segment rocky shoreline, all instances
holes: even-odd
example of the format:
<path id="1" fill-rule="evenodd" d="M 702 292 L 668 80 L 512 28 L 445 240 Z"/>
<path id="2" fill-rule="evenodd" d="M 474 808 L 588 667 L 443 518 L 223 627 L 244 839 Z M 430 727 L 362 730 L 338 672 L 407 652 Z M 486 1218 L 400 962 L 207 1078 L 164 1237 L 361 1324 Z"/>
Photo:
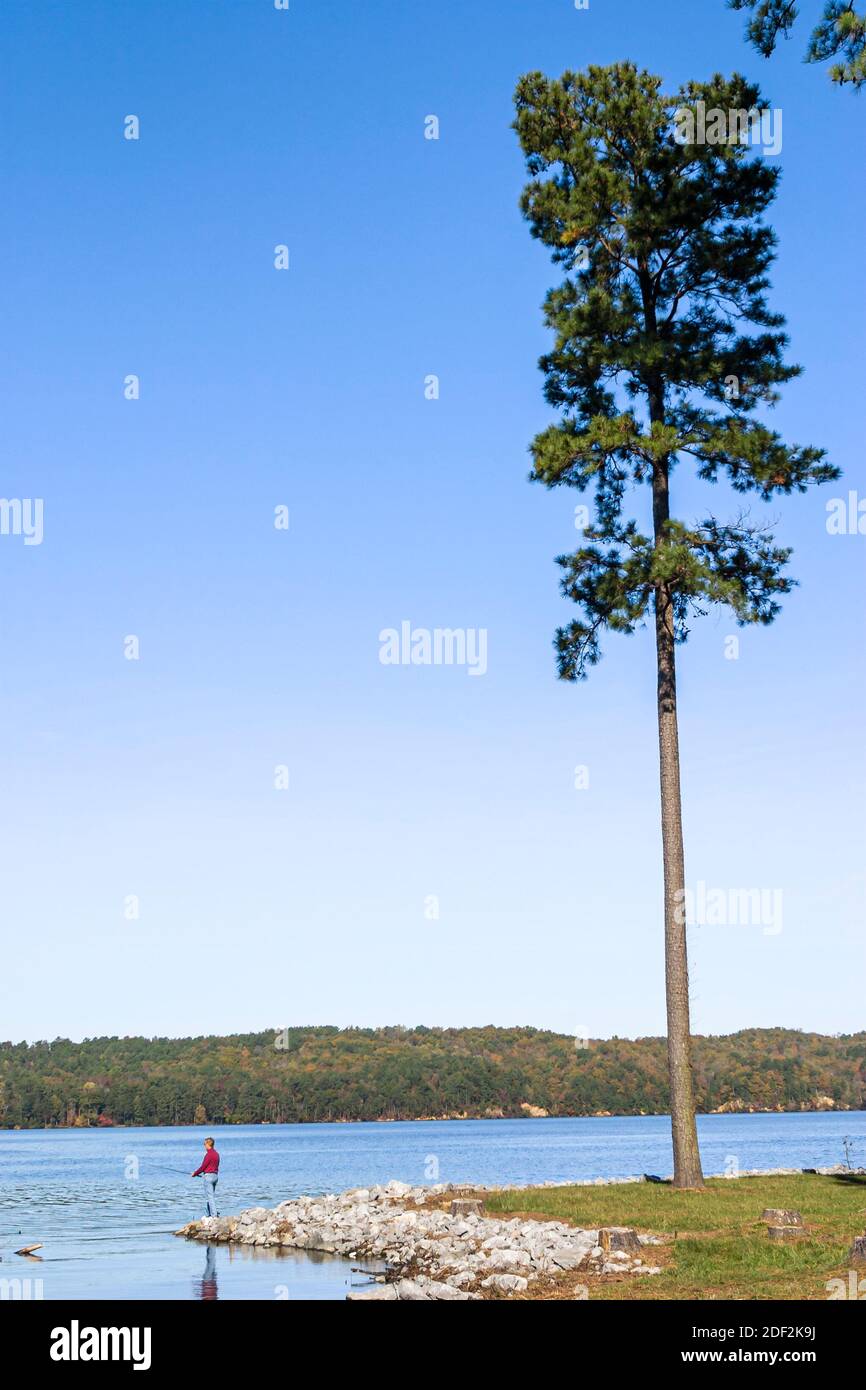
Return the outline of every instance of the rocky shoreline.
<path id="1" fill-rule="evenodd" d="M 449 1184 L 415 1187 L 394 1180 L 385 1186 L 354 1189 L 338 1195 L 293 1198 L 272 1209 L 256 1207 L 231 1216 L 200 1219 L 185 1226 L 177 1235 L 204 1242 L 290 1248 L 329 1253 L 383 1265 L 372 1287 L 348 1294 L 349 1300 L 473 1300 L 522 1293 L 539 1277 L 557 1278 L 578 1270 L 585 1273 L 651 1275 L 661 1271 L 643 1258 L 642 1248 L 659 1240 L 621 1228 L 579 1229 L 558 1221 L 503 1219 L 485 1214 L 479 1198 L 459 1195 L 482 1190 Z"/>
<path id="2" fill-rule="evenodd" d="M 207 1243 L 309 1250 L 375 1264 L 372 1287 L 348 1294 L 349 1300 L 479 1300 L 525 1293 L 537 1281 L 567 1282 L 574 1274 L 646 1277 L 662 1272 L 645 1254 L 646 1247 L 663 1244 L 663 1237 L 619 1227 L 583 1229 L 550 1219 L 499 1218 L 483 1211 L 483 1194 L 504 1189 L 452 1184 L 417 1186 L 391 1180 L 387 1185 L 352 1189 L 339 1195 L 303 1196 L 282 1202 L 276 1208 L 254 1207 L 233 1216 L 208 1217 L 187 1224 L 176 1235 Z M 806 1170 L 795 1168 L 743 1171 L 728 1178 L 790 1175 L 805 1172 L 831 1176 L 848 1171 L 842 1164 Z M 540 1187 L 617 1185 L 651 1180 L 644 1176 L 533 1184 Z M 570 1297 L 586 1298 L 586 1287 L 572 1282 Z"/>

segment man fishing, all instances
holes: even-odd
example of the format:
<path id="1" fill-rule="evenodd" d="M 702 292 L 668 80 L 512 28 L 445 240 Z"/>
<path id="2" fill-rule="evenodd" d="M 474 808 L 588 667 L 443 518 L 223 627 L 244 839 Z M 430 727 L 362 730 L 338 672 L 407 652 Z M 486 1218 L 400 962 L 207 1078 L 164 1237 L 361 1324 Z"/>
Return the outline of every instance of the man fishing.
<path id="1" fill-rule="evenodd" d="M 204 1139 L 205 1153 L 201 1166 L 190 1175 L 195 1176 L 202 1175 L 204 1186 L 206 1206 L 206 1216 L 219 1216 L 215 1203 L 215 1191 L 218 1180 L 220 1157 L 212 1137 Z"/>

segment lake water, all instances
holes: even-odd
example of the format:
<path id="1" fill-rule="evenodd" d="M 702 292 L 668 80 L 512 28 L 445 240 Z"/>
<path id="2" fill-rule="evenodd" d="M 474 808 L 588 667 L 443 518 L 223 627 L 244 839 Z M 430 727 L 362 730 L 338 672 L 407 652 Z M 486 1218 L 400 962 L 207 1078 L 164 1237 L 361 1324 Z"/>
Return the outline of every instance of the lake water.
<path id="1" fill-rule="evenodd" d="M 176 1239 L 171 1232 L 203 1212 L 200 1180 L 186 1176 L 199 1165 L 206 1128 L 133 1128 L 96 1130 L 0 1131 L 0 1278 L 30 1280 L 31 1297 L 98 1299 L 343 1299 L 351 1286 L 366 1282 L 346 1261 L 331 1256 L 206 1247 Z M 672 1161 L 667 1117 L 637 1117 L 230 1127 L 213 1129 L 222 1160 L 217 1204 L 223 1214 L 254 1205 L 272 1206 L 288 1197 L 334 1191 L 396 1179 L 416 1184 L 429 1182 L 534 1183 L 671 1172 Z M 843 1137 L 853 1139 L 852 1163 L 866 1164 L 866 1112 L 840 1114 L 727 1115 L 699 1117 L 699 1132 L 705 1173 L 720 1173 L 736 1164 L 742 1169 L 822 1166 L 844 1161 Z M 15 1257 L 16 1247 L 41 1241 L 40 1260 Z"/>

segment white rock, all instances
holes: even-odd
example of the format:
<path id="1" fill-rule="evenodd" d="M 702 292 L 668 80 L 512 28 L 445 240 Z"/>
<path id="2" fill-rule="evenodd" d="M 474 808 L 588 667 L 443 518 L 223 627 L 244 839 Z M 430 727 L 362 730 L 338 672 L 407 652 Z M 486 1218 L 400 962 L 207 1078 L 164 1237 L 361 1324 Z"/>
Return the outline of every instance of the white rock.
<path id="1" fill-rule="evenodd" d="M 396 1301 L 398 1296 L 394 1284 L 353 1292 L 347 1294 L 347 1301 Z"/>
<path id="2" fill-rule="evenodd" d="M 504 1292 L 523 1292 L 528 1286 L 528 1280 L 522 1276 L 507 1274 L 494 1274 L 481 1281 L 483 1287 L 492 1287 Z"/>
<path id="3" fill-rule="evenodd" d="M 589 1252 L 585 1249 L 581 1250 L 569 1247 L 561 1247 L 550 1252 L 549 1258 L 550 1262 L 559 1268 L 565 1270 L 577 1269 L 586 1262 Z"/>

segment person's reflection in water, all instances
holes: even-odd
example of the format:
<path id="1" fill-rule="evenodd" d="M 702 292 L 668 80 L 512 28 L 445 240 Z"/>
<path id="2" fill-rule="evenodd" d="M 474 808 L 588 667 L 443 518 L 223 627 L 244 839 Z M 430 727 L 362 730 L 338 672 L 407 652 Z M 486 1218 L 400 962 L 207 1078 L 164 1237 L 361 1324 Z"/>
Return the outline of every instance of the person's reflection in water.
<path id="1" fill-rule="evenodd" d="M 208 1245 L 206 1249 L 206 1257 L 204 1273 L 197 1286 L 197 1295 L 201 1300 L 210 1301 L 219 1300 L 215 1263 L 216 1251 L 215 1247 Z"/>

